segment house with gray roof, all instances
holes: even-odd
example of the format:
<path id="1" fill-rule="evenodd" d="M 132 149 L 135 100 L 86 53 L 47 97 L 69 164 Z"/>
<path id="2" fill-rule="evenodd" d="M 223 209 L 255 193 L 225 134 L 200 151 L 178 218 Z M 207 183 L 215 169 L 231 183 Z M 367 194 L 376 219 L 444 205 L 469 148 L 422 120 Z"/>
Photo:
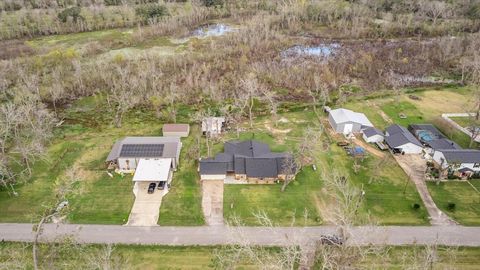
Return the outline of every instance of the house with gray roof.
<path id="1" fill-rule="evenodd" d="M 395 124 L 390 126 L 386 129 L 386 133 L 385 142 L 393 152 L 405 154 L 418 154 L 422 153 L 423 149 L 422 143 L 411 133 L 410 133 L 408 129 L 399 125 Z"/>
<path id="2" fill-rule="evenodd" d="M 472 149 L 438 149 L 434 151 L 433 160 L 437 166 L 442 169 L 445 173 L 454 174 L 461 177 L 470 177 L 475 174 L 480 174 L 480 151 Z"/>
<path id="3" fill-rule="evenodd" d="M 125 172 L 131 172 L 135 171 L 141 159 L 161 159 L 163 158 L 171 160 L 171 168 L 174 170 L 178 167 L 180 152 L 182 145 L 179 137 L 125 137 L 115 143 L 106 160 L 109 168 L 116 169 Z"/>
<path id="4" fill-rule="evenodd" d="M 224 152 L 218 154 L 212 158 L 200 159 L 199 170 L 202 180 L 218 180 L 223 179 L 229 175 L 238 180 L 245 180 L 251 183 L 273 183 L 277 180 L 284 180 L 287 174 L 291 173 L 295 170 L 291 167 L 293 157 L 288 153 L 279 153 L 271 152 L 270 147 L 266 144 L 252 140 L 245 141 L 229 141 L 224 144 Z"/>

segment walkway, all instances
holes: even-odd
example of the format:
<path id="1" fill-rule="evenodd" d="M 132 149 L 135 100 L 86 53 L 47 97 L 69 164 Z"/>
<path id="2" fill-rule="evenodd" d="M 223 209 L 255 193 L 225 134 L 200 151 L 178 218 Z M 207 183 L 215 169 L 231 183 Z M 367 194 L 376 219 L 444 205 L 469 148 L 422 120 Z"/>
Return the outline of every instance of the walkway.
<path id="1" fill-rule="evenodd" d="M 224 179 L 218 180 L 205 180 L 201 181 L 202 191 L 202 208 L 205 219 L 207 225 L 214 226 L 223 225 L 223 205 L 224 183 Z"/>
<path id="2" fill-rule="evenodd" d="M 475 116 L 475 114 L 473 113 L 446 113 L 441 115 L 443 119 L 449 123 L 452 126 L 464 133 L 470 138 L 473 136 L 472 132 L 468 129 L 459 125 L 458 123 L 451 119 L 451 117 L 464 117 L 466 118 Z M 480 136 L 476 136 L 475 139 L 476 142 L 480 142 Z"/>
<path id="3" fill-rule="evenodd" d="M 164 227 L 160 226 L 146 227 L 132 227 L 117 225 L 87 225 L 65 224 L 45 224 L 43 233 L 40 237 L 40 241 L 47 242 L 58 240 L 60 236 L 73 236 L 79 243 L 110 244 L 145 244 L 178 246 L 189 245 L 220 245 L 229 244 L 240 241 L 246 241 L 250 244 L 269 246 L 279 246 L 287 244 L 305 244 L 318 239 L 322 235 L 336 233 L 336 228 L 331 226 L 309 227 L 278 227 L 274 228 L 252 227 L 207 226 L 191 227 Z M 437 244 L 453 246 L 480 246 L 480 227 L 446 226 L 389 226 L 385 227 L 355 227 L 350 230 L 352 236 L 346 244 L 365 245 L 372 244 L 405 245 L 418 244 L 422 245 L 429 244 Z M 32 242 L 34 235 L 32 230 L 33 224 L 12 224 L 0 224 L 0 240 L 9 241 Z"/>
<path id="4" fill-rule="evenodd" d="M 455 221 L 451 219 L 437 207 L 430 194 L 424 178 L 426 169 L 426 161 L 419 155 L 394 155 L 394 156 L 398 163 L 405 172 L 415 184 L 419 194 L 427 210 L 430 217 L 430 224 L 437 226 L 443 225 L 447 226 L 452 225 L 458 225 Z"/>

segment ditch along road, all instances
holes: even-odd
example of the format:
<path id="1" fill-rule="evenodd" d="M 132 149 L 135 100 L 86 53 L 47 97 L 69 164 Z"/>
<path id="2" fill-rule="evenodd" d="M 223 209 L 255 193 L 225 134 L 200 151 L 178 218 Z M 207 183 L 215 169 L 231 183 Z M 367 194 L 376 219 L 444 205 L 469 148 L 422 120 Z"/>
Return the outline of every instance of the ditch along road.
<path id="1" fill-rule="evenodd" d="M 71 237 L 80 243 L 99 244 L 133 244 L 178 246 L 199 245 L 203 246 L 222 245 L 236 243 L 267 246 L 279 246 L 296 244 L 305 245 L 319 239 L 323 235 L 330 235 L 338 232 L 335 226 L 302 227 L 232 227 L 228 226 L 168 227 L 159 226 L 141 227 L 136 227 L 116 225 L 90 225 L 68 224 L 45 224 L 42 233 L 39 238 L 39 242 L 51 242 L 60 241 L 65 237 Z M 366 226 L 364 227 L 353 227 L 348 230 L 351 235 L 346 243 L 352 245 L 390 245 L 394 246 L 401 245 L 430 245 L 435 244 L 453 246 L 480 246 L 480 227 L 448 226 Z M 33 224 L 21 223 L 2 223 L 0 227 L 0 241 L 32 242 L 34 238 Z"/>

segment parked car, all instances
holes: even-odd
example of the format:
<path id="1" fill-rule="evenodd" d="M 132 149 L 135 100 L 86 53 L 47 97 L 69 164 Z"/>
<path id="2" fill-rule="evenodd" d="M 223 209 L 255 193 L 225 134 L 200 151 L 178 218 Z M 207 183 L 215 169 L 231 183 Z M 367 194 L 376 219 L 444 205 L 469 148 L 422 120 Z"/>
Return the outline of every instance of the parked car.
<path id="1" fill-rule="evenodd" d="M 148 194 L 150 194 L 154 193 L 155 187 L 156 187 L 156 183 L 150 183 L 148 187 Z"/>
<path id="2" fill-rule="evenodd" d="M 320 237 L 320 241 L 322 245 L 343 245 L 344 243 L 344 242 L 343 238 L 337 235 L 323 235 Z"/>
<path id="3" fill-rule="evenodd" d="M 166 185 L 166 181 L 163 181 L 159 182 L 158 188 L 159 190 L 163 190 L 164 189 Z"/>

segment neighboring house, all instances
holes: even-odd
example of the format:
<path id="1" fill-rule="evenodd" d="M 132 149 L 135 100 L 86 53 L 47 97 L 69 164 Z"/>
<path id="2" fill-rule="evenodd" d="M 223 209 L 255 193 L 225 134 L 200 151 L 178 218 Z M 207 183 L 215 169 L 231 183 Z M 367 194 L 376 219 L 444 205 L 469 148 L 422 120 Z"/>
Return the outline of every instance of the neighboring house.
<path id="1" fill-rule="evenodd" d="M 123 172 L 131 172 L 135 171 L 141 159 L 160 159 L 165 158 L 171 160 L 170 166 L 174 171 L 178 167 L 180 152 L 182 145 L 179 137 L 127 137 L 116 142 L 106 160 L 108 164 L 109 168 L 116 169 Z"/>
<path id="2" fill-rule="evenodd" d="M 162 128 L 163 136 L 183 137 L 188 137 L 190 129 L 189 125 L 187 124 L 164 124 Z"/>
<path id="3" fill-rule="evenodd" d="M 216 136 L 222 133 L 223 130 L 226 122 L 224 117 L 207 117 L 202 120 L 202 125 L 201 123 L 202 128 L 202 132 L 204 135 L 208 134 L 211 136 Z"/>
<path id="4" fill-rule="evenodd" d="M 383 132 L 376 128 L 372 127 L 367 127 L 369 128 L 366 128 L 361 131 L 363 139 L 367 142 L 370 143 L 384 142 L 384 136 Z"/>
<path id="5" fill-rule="evenodd" d="M 480 174 L 480 151 L 471 149 L 439 149 L 434 152 L 433 159 L 436 165 L 446 174 L 452 174 L 464 178 L 468 178 L 476 174 Z"/>
<path id="6" fill-rule="evenodd" d="M 246 141 L 230 141 L 225 143 L 224 148 L 224 153 L 219 153 L 213 158 L 200 159 L 199 169 L 202 180 L 215 180 L 224 179 L 228 176 L 232 176 L 237 180 L 243 180 L 252 183 L 273 183 L 277 180 L 285 180 L 286 176 L 294 172 L 296 168 L 291 166 L 293 157 L 288 153 L 273 153 L 267 144 L 262 143 L 252 140 Z"/>
<path id="7" fill-rule="evenodd" d="M 405 127 L 395 124 L 388 127 L 385 134 L 386 134 L 385 141 L 389 147 L 394 153 L 411 154 L 420 154 L 423 150 L 423 146 L 421 142 L 411 133 Z"/>
<path id="8" fill-rule="evenodd" d="M 338 133 L 342 133 L 346 135 L 352 133 L 358 133 L 363 129 L 369 127 L 373 127 L 373 125 L 363 113 L 359 113 L 346 109 L 340 108 L 338 109 L 330 110 L 329 115 L 329 121 L 334 131 Z"/>

